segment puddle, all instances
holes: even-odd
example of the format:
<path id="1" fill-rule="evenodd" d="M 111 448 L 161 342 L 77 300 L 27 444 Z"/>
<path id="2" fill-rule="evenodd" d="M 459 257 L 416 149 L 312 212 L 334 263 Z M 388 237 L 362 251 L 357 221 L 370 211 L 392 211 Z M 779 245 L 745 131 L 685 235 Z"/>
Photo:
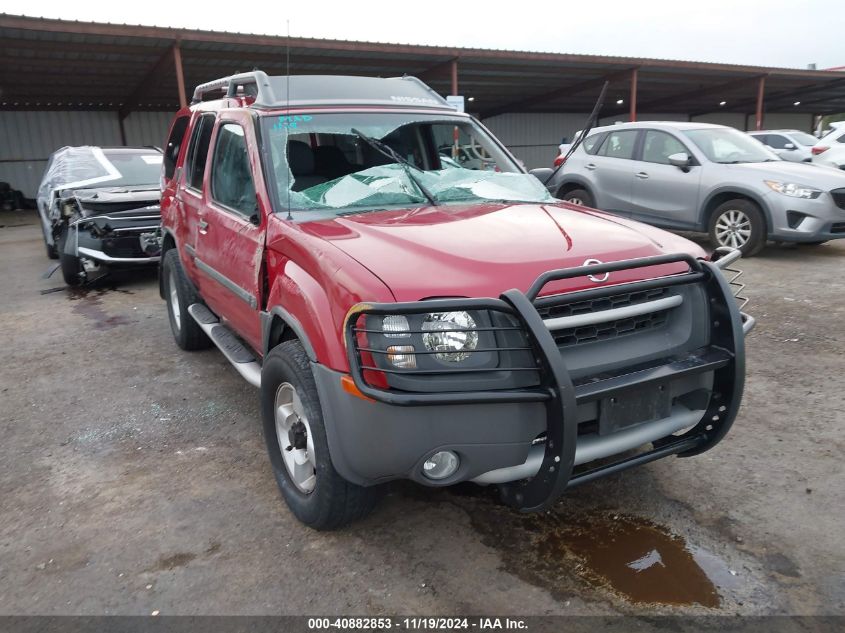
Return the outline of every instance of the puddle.
<path id="1" fill-rule="evenodd" d="M 565 512 L 522 515 L 505 508 L 486 498 L 491 492 L 450 494 L 451 500 L 467 510 L 473 526 L 482 536 L 484 543 L 500 551 L 505 568 L 525 580 L 548 590 L 561 599 L 569 599 L 573 592 L 583 593 L 585 587 L 609 593 L 633 605 L 720 608 L 726 600 L 734 601 L 738 594 L 745 594 L 749 589 L 720 556 L 688 542 L 681 536 L 649 520 L 626 514 L 570 506 Z"/>
<path id="2" fill-rule="evenodd" d="M 68 288 L 68 297 L 70 301 L 76 302 L 72 309 L 74 313 L 85 317 L 90 320 L 94 321 L 93 326 L 94 330 L 106 330 L 131 323 L 129 317 L 109 315 L 102 306 L 101 296 L 110 291 L 124 292 L 131 295 L 130 291 L 101 288 L 94 289 L 84 288 Z"/>
<path id="3" fill-rule="evenodd" d="M 728 568 L 718 557 L 707 551 L 691 546 L 681 537 L 647 520 L 625 515 L 592 514 L 564 519 L 552 529 L 549 520 L 540 530 L 536 545 L 539 556 L 547 562 L 558 562 L 562 565 L 570 565 L 573 558 L 580 563 L 578 574 L 590 584 L 609 589 L 621 595 L 629 602 L 684 606 L 697 604 L 706 607 L 718 607 L 722 604 L 718 588 L 729 588 L 736 585 L 737 581 Z"/>

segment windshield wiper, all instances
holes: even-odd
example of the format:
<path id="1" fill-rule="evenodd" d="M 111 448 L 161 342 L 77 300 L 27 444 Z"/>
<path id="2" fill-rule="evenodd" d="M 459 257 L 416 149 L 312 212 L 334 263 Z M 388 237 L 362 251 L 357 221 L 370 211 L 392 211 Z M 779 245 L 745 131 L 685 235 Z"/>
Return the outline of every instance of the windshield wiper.
<path id="1" fill-rule="evenodd" d="M 570 146 L 566 154 L 558 165 L 542 183 L 544 186 L 548 185 L 565 164 L 568 159 L 586 138 L 592 128 L 598 121 L 599 115 L 602 109 L 609 81 L 605 81 L 598 98 L 591 113 L 588 118 L 584 128 Z"/>
<path id="2" fill-rule="evenodd" d="M 428 200 L 431 205 L 436 206 L 439 204 L 434 196 L 410 170 L 423 171 L 406 159 L 388 145 L 376 139 L 369 137 L 354 127 L 350 131 L 366 143 L 379 152 L 402 166 L 408 177 L 424 195 Z"/>

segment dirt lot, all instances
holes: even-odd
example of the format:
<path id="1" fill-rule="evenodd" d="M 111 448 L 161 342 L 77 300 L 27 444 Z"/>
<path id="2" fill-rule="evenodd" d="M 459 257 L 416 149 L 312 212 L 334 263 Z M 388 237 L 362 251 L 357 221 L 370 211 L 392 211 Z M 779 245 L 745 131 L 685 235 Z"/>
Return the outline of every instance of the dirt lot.
<path id="1" fill-rule="evenodd" d="M 520 516 L 496 504 L 492 494 L 475 486 L 440 492 L 395 484 L 372 517 L 340 533 L 315 533 L 298 524 L 280 501 L 261 439 L 256 394 L 215 350 L 185 354 L 173 344 L 154 273 L 114 280 L 80 293 L 62 288 L 59 274 L 43 279 L 50 266 L 32 213 L 1 213 L 0 222 L 0 421 L 4 433 L 0 460 L 0 614 L 441 614 L 613 614 L 618 613 L 845 614 L 845 546 L 842 542 L 844 512 L 845 386 L 845 243 L 799 248 L 769 247 L 762 256 L 743 262 L 758 326 L 748 341 L 749 375 L 744 406 L 729 438 L 713 451 L 697 458 L 664 460 L 572 491 L 550 513 Z"/>

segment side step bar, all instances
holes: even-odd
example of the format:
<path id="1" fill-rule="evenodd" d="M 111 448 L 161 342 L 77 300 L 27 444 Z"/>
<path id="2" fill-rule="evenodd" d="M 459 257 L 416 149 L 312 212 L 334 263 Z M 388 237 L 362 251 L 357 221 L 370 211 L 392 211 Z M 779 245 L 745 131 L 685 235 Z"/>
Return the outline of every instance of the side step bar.
<path id="1" fill-rule="evenodd" d="M 261 366 L 254 356 L 226 326 L 222 325 L 214 314 L 203 305 L 197 303 L 189 306 L 188 311 L 191 316 L 220 350 L 242 377 L 253 386 L 260 387 L 261 379 Z"/>

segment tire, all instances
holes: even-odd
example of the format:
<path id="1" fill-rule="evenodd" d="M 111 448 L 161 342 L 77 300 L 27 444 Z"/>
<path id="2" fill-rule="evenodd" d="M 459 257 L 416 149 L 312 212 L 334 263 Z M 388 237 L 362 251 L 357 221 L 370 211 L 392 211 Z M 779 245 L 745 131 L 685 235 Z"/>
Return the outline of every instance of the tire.
<path id="1" fill-rule="evenodd" d="M 69 228 L 67 224 L 63 224 L 58 237 L 56 248 L 58 252 L 58 257 L 63 278 L 67 285 L 73 287 L 80 285 L 84 281 L 81 261 L 78 257 L 65 252 L 65 244 L 68 237 Z"/>
<path id="2" fill-rule="evenodd" d="M 579 206 L 584 206 L 594 208 L 595 206 L 595 202 L 591 194 L 587 191 L 583 189 L 574 189 L 564 194 L 561 198 L 563 200 Z"/>
<path id="3" fill-rule="evenodd" d="M 44 243 L 47 256 L 50 259 L 55 260 L 59 259 L 59 256 L 55 242 L 52 246 L 47 240 L 47 236 L 42 225 L 42 235 Z"/>
<path id="4" fill-rule="evenodd" d="M 713 212 L 710 219 L 708 231 L 711 243 L 716 247 L 725 246 L 733 248 L 739 248 L 743 257 L 750 257 L 759 253 L 765 247 L 767 235 L 765 219 L 759 207 L 754 203 L 745 199 L 734 199 L 721 204 Z"/>
<path id="5" fill-rule="evenodd" d="M 188 307 L 195 303 L 202 303 L 201 299 L 187 279 L 181 265 L 177 249 L 173 248 L 166 252 L 162 262 L 162 273 L 164 285 L 164 293 L 172 333 L 177 344 L 182 349 L 188 351 L 205 349 L 211 346 L 212 342 L 199 325 L 188 313 Z"/>
<path id="6" fill-rule="evenodd" d="M 261 405 L 264 435 L 274 475 L 284 501 L 299 521 L 316 530 L 331 530 L 340 528 L 369 514 L 378 500 L 379 489 L 375 487 L 362 487 L 348 482 L 337 473 L 331 461 L 319 397 L 309 360 L 301 343 L 295 339 L 282 343 L 271 350 L 264 361 L 261 378 Z M 302 470 L 296 478 L 285 461 L 299 459 Z M 280 415 L 279 431 L 277 428 L 277 412 L 289 411 L 287 417 Z M 280 433 L 283 443 L 294 448 L 287 450 L 280 443 Z M 285 432 L 285 422 L 292 420 L 288 428 Z M 301 439 L 304 428 L 305 440 Z"/>

